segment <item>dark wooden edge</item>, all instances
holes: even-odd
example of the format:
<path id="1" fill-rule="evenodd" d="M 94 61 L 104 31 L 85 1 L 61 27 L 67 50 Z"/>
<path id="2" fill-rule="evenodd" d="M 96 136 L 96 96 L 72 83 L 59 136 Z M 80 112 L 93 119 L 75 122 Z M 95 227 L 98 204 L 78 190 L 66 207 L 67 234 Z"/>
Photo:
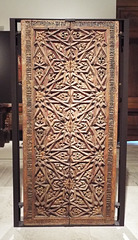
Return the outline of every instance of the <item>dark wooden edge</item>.
<path id="1" fill-rule="evenodd" d="M 119 77 L 121 85 L 120 96 L 121 101 L 120 102 L 119 133 L 120 138 L 119 139 L 120 143 L 119 162 L 119 173 L 118 196 L 118 200 L 120 207 L 118 207 L 118 211 L 117 220 L 114 225 L 107 225 L 110 226 L 124 226 L 125 202 L 125 189 L 126 167 L 126 158 L 127 122 L 127 99 L 128 77 L 128 47 L 129 41 L 128 34 L 129 25 L 128 20 L 116 19 L 44 19 L 47 20 L 55 20 L 76 21 L 83 20 L 88 21 L 92 20 L 99 21 L 120 21 L 120 31 L 123 31 L 124 35 L 124 49 L 123 54 L 120 49 L 120 58 L 119 62 L 120 68 L 120 75 Z M 13 200 L 14 214 L 14 227 L 24 227 L 23 221 L 21 221 L 20 200 L 20 171 L 19 148 L 19 123 L 18 100 L 18 91 L 17 70 L 18 72 L 17 63 L 16 45 L 17 23 L 24 19 L 33 20 L 35 19 L 31 18 L 24 18 L 22 19 L 18 18 L 16 19 L 11 17 L 10 22 L 10 31 L 11 53 L 11 72 L 12 94 L 12 120 L 13 118 L 12 124 L 12 128 L 14 132 L 12 140 L 13 140 L 13 194 L 14 202 Z M 43 18 L 38 20 L 44 20 Z M 95 226 L 97 225 L 92 225 Z"/>
<path id="2" fill-rule="evenodd" d="M 91 18 L 87 19 L 86 17 L 86 19 L 82 18 L 10 18 L 10 20 L 14 20 L 17 22 L 15 23 L 20 23 L 22 19 L 23 20 L 53 20 L 57 21 L 55 20 L 69 21 L 69 22 L 74 21 L 122 21 L 122 19 L 115 19 L 117 18 L 109 19 L 104 19 L 100 18 L 102 19 Z"/>
<path id="3" fill-rule="evenodd" d="M 117 7 L 125 7 L 123 6 L 128 7 L 137 7 L 138 5 L 138 1 L 136 0 L 130 0 L 132 1 L 128 0 L 122 0 L 124 1 L 120 0 L 117 0 Z"/>
<path id="4" fill-rule="evenodd" d="M 19 151 L 19 122 L 18 103 L 18 83 L 17 79 L 18 73 L 17 63 L 16 44 L 17 23 L 15 19 L 11 19 L 10 22 L 10 37 L 11 65 L 11 81 L 12 101 L 12 147 L 13 167 L 13 211 L 14 217 L 13 215 L 14 221 L 14 227 L 18 227 L 19 226 L 20 218 L 20 210 L 19 206 L 20 198 L 20 170 Z"/>
<path id="5" fill-rule="evenodd" d="M 119 175 L 118 196 L 118 201 L 120 205 L 119 209 L 118 210 L 118 221 L 120 226 L 124 226 L 125 212 L 125 197 L 126 177 L 126 167 L 127 139 L 127 127 L 128 107 L 128 66 L 129 46 L 129 21 L 126 19 L 121 22 L 120 20 L 120 29 L 122 36 L 122 38 L 120 35 L 120 61 L 119 59 L 120 65 L 120 77 L 119 75 L 120 81 L 120 94 L 119 98 L 120 98 L 119 106 L 120 110 L 119 125 L 119 140 L 120 144 L 119 157 Z"/>

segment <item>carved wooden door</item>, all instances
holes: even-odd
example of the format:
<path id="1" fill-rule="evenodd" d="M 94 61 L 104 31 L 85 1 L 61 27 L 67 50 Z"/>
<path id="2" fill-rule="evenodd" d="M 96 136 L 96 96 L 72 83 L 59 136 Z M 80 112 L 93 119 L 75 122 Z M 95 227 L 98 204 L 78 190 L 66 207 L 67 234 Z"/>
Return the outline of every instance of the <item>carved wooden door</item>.
<path id="1" fill-rule="evenodd" d="M 115 185 L 116 159 L 117 124 L 118 80 L 118 22 L 114 21 L 79 21 L 71 22 L 59 20 L 26 20 L 22 22 L 22 52 L 23 86 L 23 129 L 24 151 L 24 225 L 87 225 L 114 224 Z"/>

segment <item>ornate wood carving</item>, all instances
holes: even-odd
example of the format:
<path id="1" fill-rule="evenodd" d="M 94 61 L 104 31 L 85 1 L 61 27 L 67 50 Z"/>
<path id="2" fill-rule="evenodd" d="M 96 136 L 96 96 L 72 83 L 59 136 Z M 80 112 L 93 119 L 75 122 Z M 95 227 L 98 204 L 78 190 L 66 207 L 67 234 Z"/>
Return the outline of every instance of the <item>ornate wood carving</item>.
<path id="1" fill-rule="evenodd" d="M 48 225 L 107 224 L 114 224 L 115 178 L 115 170 L 117 119 L 117 106 L 118 98 L 117 94 L 118 78 L 118 22 L 100 21 L 83 21 L 69 22 L 54 20 L 33 21 L 27 20 L 22 22 L 22 57 L 23 79 L 23 97 L 24 153 L 24 221 L 26 225 L 32 224 Z"/>

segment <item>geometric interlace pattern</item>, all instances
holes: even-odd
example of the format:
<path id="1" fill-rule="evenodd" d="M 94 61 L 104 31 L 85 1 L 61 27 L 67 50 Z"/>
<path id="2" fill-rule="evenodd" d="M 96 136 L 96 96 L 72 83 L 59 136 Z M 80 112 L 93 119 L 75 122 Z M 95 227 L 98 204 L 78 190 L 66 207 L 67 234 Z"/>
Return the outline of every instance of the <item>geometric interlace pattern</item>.
<path id="1" fill-rule="evenodd" d="M 81 27 L 72 27 L 70 23 L 67 27 L 51 27 L 35 29 L 33 37 L 33 43 L 31 52 L 32 56 L 32 75 L 33 83 L 32 92 L 33 104 L 32 108 L 33 136 L 32 148 L 35 153 L 33 157 L 34 164 L 33 169 L 33 192 L 31 189 L 32 185 L 27 189 L 30 191 L 28 199 L 32 197 L 35 206 L 31 207 L 31 202 L 29 208 L 33 208 L 33 212 L 34 218 L 45 218 L 53 219 L 68 218 L 72 219 L 91 218 L 100 218 L 106 215 L 110 217 L 111 211 L 110 201 L 112 194 L 112 165 L 113 147 L 112 143 L 113 139 L 111 131 L 114 131 L 114 110 L 115 88 L 114 84 L 110 83 L 110 77 L 114 82 L 114 71 L 114 61 L 111 66 L 109 62 L 113 55 L 109 48 L 111 41 L 109 38 L 109 30 L 105 27 L 101 28 Z M 110 89 L 113 88 L 112 95 Z M 29 47 L 26 51 L 30 51 Z"/>
<path id="2" fill-rule="evenodd" d="M 36 109 L 35 114 L 35 145 L 36 149 L 35 180 L 36 215 L 55 216 L 64 216 L 77 217 L 84 216 L 101 215 L 103 210 L 103 200 L 105 192 L 104 187 L 105 178 L 104 173 L 104 154 L 106 135 L 106 118 L 107 104 L 106 99 L 107 77 L 107 60 L 106 31 L 101 32 L 94 30 L 74 30 L 67 29 L 63 30 L 56 30 L 36 31 L 34 60 L 35 96 L 36 101 L 35 105 Z"/>

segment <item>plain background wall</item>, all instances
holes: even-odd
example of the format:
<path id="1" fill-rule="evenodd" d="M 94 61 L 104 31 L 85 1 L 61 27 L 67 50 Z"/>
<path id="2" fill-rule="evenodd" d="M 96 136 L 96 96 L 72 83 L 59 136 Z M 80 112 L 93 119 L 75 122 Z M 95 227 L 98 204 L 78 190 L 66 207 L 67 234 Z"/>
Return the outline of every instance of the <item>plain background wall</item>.
<path id="1" fill-rule="evenodd" d="M 116 18 L 116 0 L 0 0 L 0 26 L 4 26 L 4 30 L 9 30 L 9 18 L 93 18 L 91 19 L 98 18 Z"/>

